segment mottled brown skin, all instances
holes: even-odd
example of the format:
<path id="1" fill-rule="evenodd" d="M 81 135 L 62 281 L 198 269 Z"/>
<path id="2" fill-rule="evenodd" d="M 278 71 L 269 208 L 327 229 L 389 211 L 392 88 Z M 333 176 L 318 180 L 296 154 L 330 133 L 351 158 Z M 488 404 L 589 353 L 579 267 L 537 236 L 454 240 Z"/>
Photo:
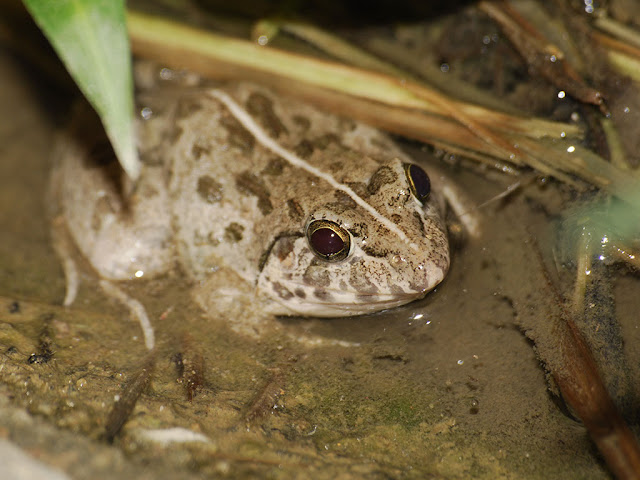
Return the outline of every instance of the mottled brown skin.
<path id="1" fill-rule="evenodd" d="M 280 145 L 350 189 L 353 194 L 336 189 L 323 180 L 270 151 L 216 98 L 204 89 L 191 88 L 143 91 L 138 100 L 153 112 L 149 119 L 138 122 L 144 172 L 133 196 L 125 203 L 106 175 L 105 167 L 96 164 L 81 144 L 69 142 L 58 169 L 62 211 L 76 243 L 101 276 L 115 280 L 132 278 L 137 270 L 146 276 L 160 273 L 178 264 L 197 281 L 195 297 L 206 310 L 218 309 L 234 295 L 248 295 L 263 313 L 326 316 L 355 315 L 403 304 L 422 296 L 441 281 L 449 266 L 449 251 L 437 191 L 423 204 L 412 195 L 403 164 L 412 162 L 387 136 L 367 126 L 336 117 L 249 83 L 224 89 Z M 340 261 L 328 261 L 313 253 L 305 232 L 310 221 L 329 219 L 348 231 L 352 243 L 348 257 Z M 381 215 L 398 230 L 393 232 L 378 220 Z M 364 210 L 357 201 L 365 201 L 372 209 Z"/>

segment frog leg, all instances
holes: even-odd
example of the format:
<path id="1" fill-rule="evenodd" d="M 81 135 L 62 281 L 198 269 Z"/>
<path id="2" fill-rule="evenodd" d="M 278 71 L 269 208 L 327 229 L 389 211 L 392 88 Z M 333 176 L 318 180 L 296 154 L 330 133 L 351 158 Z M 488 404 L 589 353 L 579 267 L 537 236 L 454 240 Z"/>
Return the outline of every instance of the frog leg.
<path id="1" fill-rule="evenodd" d="M 174 258 L 171 221 L 162 165 L 145 165 L 143 174 L 135 184 L 128 184 L 99 122 L 91 117 L 77 115 L 69 128 L 56 142 L 53 157 L 54 162 L 50 185 L 50 207 L 66 224 L 69 236 L 101 277 L 113 280 L 123 280 L 163 273 L 173 265 Z M 148 153 L 147 157 L 153 164 L 154 156 Z"/>
<path id="2" fill-rule="evenodd" d="M 155 345 L 155 334 L 145 308 L 141 302 L 130 296 L 112 282 L 102 279 L 100 282 L 100 286 L 107 295 L 120 303 L 129 310 L 131 317 L 137 320 L 142 330 L 146 348 L 151 351 Z"/>
<path id="3" fill-rule="evenodd" d="M 59 216 L 52 221 L 52 229 L 53 245 L 56 252 L 61 261 L 65 277 L 66 289 L 63 305 L 67 307 L 71 306 L 76 299 L 80 283 L 80 277 L 73 253 L 75 247 L 63 220 Z M 99 283 L 106 295 L 111 297 L 123 305 L 130 311 L 131 317 L 138 321 L 142 330 L 145 344 L 148 350 L 153 350 L 155 343 L 155 336 L 154 331 L 144 307 L 140 302 L 127 294 L 113 283 L 103 279 Z"/>
<path id="4" fill-rule="evenodd" d="M 481 236 L 482 227 L 480 217 L 477 206 L 461 188 L 444 173 L 437 168 L 430 165 L 428 168 L 430 178 L 435 189 L 440 192 L 444 198 L 446 204 L 453 212 L 467 234 L 473 238 L 477 238 Z"/>
<path id="5" fill-rule="evenodd" d="M 65 296 L 63 302 L 63 306 L 68 307 L 72 305 L 76 299 L 80 283 L 80 279 L 77 266 L 72 254 L 73 243 L 61 217 L 55 217 L 52 222 L 52 231 L 51 229 L 53 247 L 57 255 L 61 262 L 65 279 Z"/>

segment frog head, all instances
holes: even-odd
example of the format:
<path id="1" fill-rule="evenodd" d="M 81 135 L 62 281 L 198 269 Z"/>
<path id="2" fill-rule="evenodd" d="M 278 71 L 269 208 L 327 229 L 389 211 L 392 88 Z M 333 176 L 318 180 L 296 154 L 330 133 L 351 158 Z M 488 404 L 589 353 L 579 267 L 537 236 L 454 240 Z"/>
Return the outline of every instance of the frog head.
<path id="1" fill-rule="evenodd" d="M 449 267 L 449 249 L 446 231 L 441 213 L 442 206 L 438 196 L 432 191 L 428 174 L 419 166 L 396 158 L 379 166 L 368 180 L 366 187 L 357 193 L 348 187 L 337 188 L 334 197 L 341 200 L 321 203 L 312 208 L 298 231 L 283 232 L 275 238 L 262 258 L 257 285 L 260 295 L 270 298 L 270 312 L 275 314 L 332 317 L 359 315 L 395 307 L 422 297 L 442 281 Z"/>

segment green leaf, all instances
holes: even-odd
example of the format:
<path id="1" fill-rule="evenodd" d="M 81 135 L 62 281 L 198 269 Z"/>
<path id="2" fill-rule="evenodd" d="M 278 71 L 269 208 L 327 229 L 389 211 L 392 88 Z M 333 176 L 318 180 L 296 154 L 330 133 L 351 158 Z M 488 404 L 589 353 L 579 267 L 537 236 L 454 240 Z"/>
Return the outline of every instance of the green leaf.
<path id="1" fill-rule="evenodd" d="M 49 40 L 86 97 L 98 113 L 123 168 L 132 180 L 139 176 L 140 166 L 135 146 L 133 126 L 133 96 L 130 52 L 125 19 L 124 0 L 23 0 L 26 7 Z"/>

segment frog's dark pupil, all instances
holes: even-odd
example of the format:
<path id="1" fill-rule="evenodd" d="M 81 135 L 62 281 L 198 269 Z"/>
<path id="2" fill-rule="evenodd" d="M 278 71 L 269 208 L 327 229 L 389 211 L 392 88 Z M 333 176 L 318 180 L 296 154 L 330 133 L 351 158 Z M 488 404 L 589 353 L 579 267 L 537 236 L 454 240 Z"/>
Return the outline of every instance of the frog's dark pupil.
<path id="1" fill-rule="evenodd" d="M 412 188 L 412 191 L 418 200 L 424 202 L 429 196 L 431 189 L 431 185 L 430 180 L 426 172 L 420 167 L 414 164 L 409 164 L 407 167 L 407 175 Z"/>
<path id="2" fill-rule="evenodd" d="M 316 255 L 327 261 L 335 262 L 343 260 L 349 256 L 351 243 L 351 237 L 347 230 L 337 223 L 329 220 L 321 219 L 311 221 L 307 228 L 306 233 L 309 245 Z"/>
<path id="3" fill-rule="evenodd" d="M 324 227 L 325 228 L 319 228 L 312 233 L 309 240 L 313 248 L 321 255 L 329 257 L 338 253 L 344 249 L 344 242 L 342 239 L 333 229 Z"/>

